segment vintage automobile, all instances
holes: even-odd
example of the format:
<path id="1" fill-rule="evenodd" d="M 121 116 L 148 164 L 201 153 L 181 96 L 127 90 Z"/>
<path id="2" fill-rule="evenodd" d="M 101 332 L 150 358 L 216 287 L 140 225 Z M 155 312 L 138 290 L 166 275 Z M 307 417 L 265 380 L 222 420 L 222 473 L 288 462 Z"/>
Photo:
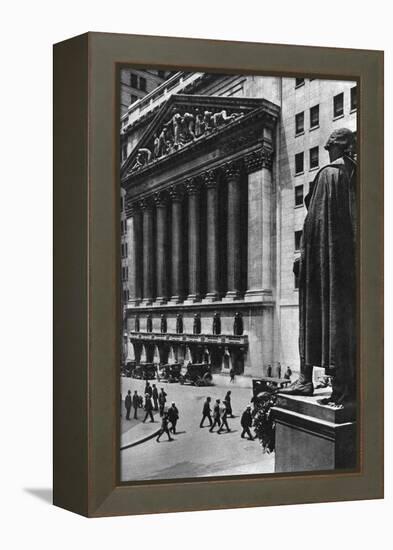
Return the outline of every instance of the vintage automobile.
<path id="1" fill-rule="evenodd" d="M 143 364 L 135 365 L 131 372 L 131 377 L 134 378 L 141 379 L 145 380 L 154 379 L 156 378 L 157 366 L 152 363 L 141 363 Z"/>
<path id="2" fill-rule="evenodd" d="M 165 364 L 160 366 L 157 373 L 157 379 L 160 381 L 165 381 L 171 383 L 180 381 L 179 380 L 182 365 L 181 363 L 176 363 L 172 364 Z"/>
<path id="3" fill-rule="evenodd" d="M 121 366 L 121 376 L 126 377 L 130 377 L 132 376 L 132 372 L 136 365 L 137 364 L 133 361 L 134 362 L 128 362 L 124 365 L 123 363 Z"/>
<path id="4" fill-rule="evenodd" d="M 211 365 L 207 363 L 189 363 L 182 367 L 179 379 L 180 384 L 189 384 L 199 386 L 204 386 L 211 385 L 213 380 L 211 369 Z"/>

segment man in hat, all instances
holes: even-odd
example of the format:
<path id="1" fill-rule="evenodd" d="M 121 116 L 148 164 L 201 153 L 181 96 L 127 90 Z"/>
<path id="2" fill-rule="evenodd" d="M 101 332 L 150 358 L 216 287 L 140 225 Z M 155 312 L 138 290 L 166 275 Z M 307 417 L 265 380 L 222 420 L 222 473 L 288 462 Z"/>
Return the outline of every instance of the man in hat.
<path id="1" fill-rule="evenodd" d="M 223 403 L 223 408 L 221 418 L 221 425 L 219 428 L 217 433 L 220 434 L 223 430 L 225 427 L 228 433 L 231 431 L 228 424 L 227 419 L 229 413 L 228 409 L 228 405 L 226 400 L 224 400 Z"/>
<path id="2" fill-rule="evenodd" d="M 330 158 L 330 163 L 318 172 L 305 199 L 305 204 L 308 209 L 302 233 L 300 260 L 294 264 L 294 271 L 299 280 L 299 330 L 300 378 L 280 393 L 299 395 L 312 395 L 314 390 L 312 380 L 313 365 L 323 367 L 332 377 L 332 396 L 320 403 L 341 406 L 355 400 L 356 388 L 356 231 L 356 163 L 351 157 L 355 149 L 354 134 L 348 129 L 344 128 L 332 132 L 325 146 Z"/>
<path id="3" fill-rule="evenodd" d="M 158 390 L 155 384 L 153 384 L 152 389 L 152 397 L 154 405 L 154 410 L 157 411 L 158 411 Z"/>
<path id="4" fill-rule="evenodd" d="M 202 418 L 200 424 L 200 428 L 203 428 L 203 424 L 206 417 L 209 421 L 210 426 L 212 426 L 213 422 L 211 416 L 211 406 L 210 408 L 211 397 L 208 396 L 205 401 L 203 407 L 202 414 Z"/>
<path id="5" fill-rule="evenodd" d="M 159 413 L 161 417 L 163 416 L 164 412 L 167 394 L 164 390 L 162 387 L 158 396 L 159 408 Z"/>
<path id="6" fill-rule="evenodd" d="M 242 429 L 241 438 L 244 438 L 246 434 L 250 440 L 254 439 L 250 431 L 250 429 L 252 425 L 252 419 L 251 406 L 247 406 L 241 417 L 241 423 Z"/>
<path id="7" fill-rule="evenodd" d="M 156 439 L 157 442 L 159 442 L 162 435 L 165 433 L 167 434 L 169 442 L 170 441 L 174 440 L 173 439 L 170 435 L 170 433 L 168 427 L 168 423 L 169 421 L 167 412 L 166 414 L 165 412 L 162 418 L 160 431 L 157 438 Z"/>
<path id="8" fill-rule="evenodd" d="M 130 414 L 132 403 L 131 395 L 131 391 L 129 389 L 126 397 L 125 400 L 125 407 L 127 412 L 126 415 L 126 419 L 129 420 L 130 420 Z"/>
<path id="9" fill-rule="evenodd" d="M 179 418 L 179 413 L 178 409 L 175 404 L 173 401 L 167 412 L 168 418 L 169 423 L 171 424 L 170 431 L 174 434 L 176 434 L 176 425 Z"/>
<path id="10" fill-rule="evenodd" d="M 144 408 L 145 412 L 145 416 L 143 422 L 144 424 L 148 417 L 150 417 L 150 421 L 153 422 L 154 422 L 154 418 L 152 413 L 153 409 L 152 401 L 150 396 L 147 392 L 145 395 L 145 406 Z"/>
<path id="11" fill-rule="evenodd" d="M 220 399 L 217 399 L 213 411 L 213 423 L 211 426 L 209 431 L 212 432 L 214 429 L 216 425 L 217 425 L 219 429 L 221 425 L 221 421 L 220 419 L 221 415 L 220 410 Z"/>
<path id="12" fill-rule="evenodd" d="M 139 397 L 136 389 L 132 398 L 132 405 L 134 409 L 134 419 L 137 419 L 137 411 L 139 404 Z"/>

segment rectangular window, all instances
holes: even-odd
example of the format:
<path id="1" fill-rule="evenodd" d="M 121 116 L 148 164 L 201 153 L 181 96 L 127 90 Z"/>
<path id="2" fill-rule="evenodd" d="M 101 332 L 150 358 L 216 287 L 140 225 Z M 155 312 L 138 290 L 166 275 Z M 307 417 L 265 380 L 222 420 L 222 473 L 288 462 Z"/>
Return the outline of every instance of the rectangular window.
<path id="1" fill-rule="evenodd" d="M 357 109 L 357 86 L 354 87 L 350 89 L 350 101 L 351 107 L 350 105 L 351 111 L 353 111 Z"/>
<path id="2" fill-rule="evenodd" d="M 122 195 L 120 198 L 120 209 L 123 210 L 124 208 L 124 198 Z"/>
<path id="3" fill-rule="evenodd" d="M 146 91 L 146 79 L 144 77 L 140 77 L 139 82 L 139 86 L 140 90 L 145 91 Z"/>
<path id="4" fill-rule="evenodd" d="M 136 74 L 132 73 L 131 74 L 131 87 L 136 88 L 137 90 L 138 86 L 138 76 Z"/>
<path id="5" fill-rule="evenodd" d="M 314 128 L 318 126 L 319 126 L 319 105 L 316 105 L 310 108 L 310 128 Z"/>
<path id="6" fill-rule="evenodd" d="M 297 135 L 304 132 L 304 112 L 302 112 L 297 114 L 296 114 L 295 118 L 296 134 Z"/>
<path id="7" fill-rule="evenodd" d="M 124 244 L 121 244 L 121 257 L 124 258 Z"/>
<path id="8" fill-rule="evenodd" d="M 136 102 L 138 99 L 138 97 L 137 96 L 132 94 L 131 97 L 131 104 Z"/>
<path id="9" fill-rule="evenodd" d="M 295 251 L 296 251 L 300 250 L 300 246 L 302 233 L 302 230 L 297 230 L 299 231 L 295 231 L 294 236 L 295 247 Z"/>
<path id="10" fill-rule="evenodd" d="M 161 70 L 158 70 L 157 73 L 159 77 L 164 78 L 165 78 L 165 71 Z"/>
<path id="11" fill-rule="evenodd" d="M 304 169 L 304 153 L 302 152 L 295 155 L 295 174 L 298 174 L 303 173 Z"/>
<path id="12" fill-rule="evenodd" d="M 295 81 L 295 86 L 296 88 L 302 86 L 304 83 L 304 78 L 296 78 Z"/>
<path id="13" fill-rule="evenodd" d="M 310 169 L 313 169 L 318 167 L 319 165 L 319 150 L 318 146 L 310 149 Z"/>
<path id="14" fill-rule="evenodd" d="M 344 95 L 345 94 L 341 93 L 333 97 L 333 114 L 334 118 L 341 116 L 344 112 Z"/>
<path id="15" fill-rule="evenodd" d="M 299 185 L 295 186 L 295 206 L 299 206 L 303 205 L 303 196 L 304 190 L 303 185 Z"/>

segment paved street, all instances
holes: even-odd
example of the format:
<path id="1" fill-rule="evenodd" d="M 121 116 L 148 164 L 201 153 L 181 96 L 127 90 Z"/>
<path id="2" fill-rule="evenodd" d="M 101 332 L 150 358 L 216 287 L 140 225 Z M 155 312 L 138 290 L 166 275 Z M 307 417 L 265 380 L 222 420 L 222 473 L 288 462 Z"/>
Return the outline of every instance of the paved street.
<path id="1" fill-rule="evenodd" d="M 162 479 L 264 473 L 274 472 L 274 455 L 264 454 L 258 441 L 249 441 L 241 438 L 240 415 L 249 402 L 251 394 L 250 380 L 239 377 L 235 384 L 229 384 L 228 377 L 216 376 L 214 386 L 206 387 L 182 386 L 178 384 L 157 384 L 158 389 L 163 386 L 167 393 L 168 405 L 174 400 L 179 410 L 180 416 L 177 427 L 178 431 L 173 442 L 169 442 L 164 434 L 158 444 L 154 438 L 139 445 L 121 451 L 121 476 L 123 481 L 149 479 Z M 227 419 L 232 432 L 219 434 L 209 432 L 207 420 L 205 428 L 199 428 L 203 403 L 207 395 L 212 396 L 212 405 L 217 398 L 223 399 L 228 389 L 232 390 L 232 406 L 235 417 Z M 144 436 L 148 431 L 152 433 L 160 427 L 158 423 L 141 425 L 125 421 L 123 408 L 122 437 L 131 442 L 139 432 Z M 122 377 L 122 393 L 124 398 L 128 389 L 143 392 L 145 382 L 138 380 Z M 159 421 L 159 415 L 154 418 Z"/>

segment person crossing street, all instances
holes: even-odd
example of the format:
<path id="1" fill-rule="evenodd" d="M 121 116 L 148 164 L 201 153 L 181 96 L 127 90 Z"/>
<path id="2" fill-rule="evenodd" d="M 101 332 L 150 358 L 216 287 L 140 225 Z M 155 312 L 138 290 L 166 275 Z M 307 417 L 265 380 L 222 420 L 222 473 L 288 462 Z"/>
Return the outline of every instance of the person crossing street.
<path id="1" fill-rule="evenodd" d="M 158 436 L 156 439 L 157 442 L 159 442 L 162 435 L 165 433 L 167 434 L 168 438 L 169 441 L 173 441 L 173 439 L 170 435 L 170 433 L 168 427 L 168 421 L 169 423 L 168 414 L 164 412 L 161 423 L 161 428 Z"/>
<path id="2" fill-rule="evenodd" d="M 152 413 L 153 409 L 153 407 L 151 399 L 149 394 L 147 393 L 145 396 L 145 408 L 144 406 L 145 413 L 145 417 L 143 421 L 144 424 L 145 422 L 149 415 L 150 419 L 150 422 L 154 422 L 154 418 Z"/>
<path id="3" fill-rule="evenodd" d="M 176 434 L 176 425 L 179 418 L 179 412 L 174 402 L 172 402 L 171 406 L 168 410 L 167 414 L 168 416 L 168 420 L 171 425 L 170 430 L 174 434 Z"/>
<path id="4" fill-rule="evenodd" d="M 202 413 L 202 418 L 200 424 L 200 428 L 203 428 L 203 424 L 206 417 L 209 421 L 210 427 L 212 426 L 213 422 L 211 416 L 211 409 L 210 405 L 211 401 L 211 397 L 207 397 L 204 403 Z"/>
<path id="5" fill-rule="evenodd" d="M 220 416 L 221 418 L 220 409 L 220 399 L 217 399 L 213 411 L 213 418 L 214 420 L 212 425 L 211 426 L 209 431 L 212 433 L 216 425 L 219 429 L 221 425 L 221 423 Z"/>
<path id="6" fill-rule="evenodd" d="M 247 435 L 250 441 L 254 439 L 250 431 L 250 428 L 252 425 L 253 420 L 252 419 L 251 406 L 247 406 L 246 410 L 243 413 L 241 417 L 241 423 L 242 429 L 241 438 L 244 438 L 246 434 Z"/>
<path id="7" fill-rule="evenodd" d="M 230 432 L 231 431 L 228 424 L 227 419 L 229 413 L 228 412 L 228 405 L 226 401 L 223 402 L 224 405 L 221 417 L 221 425 L 219 428 L 217 433 L 219 434 L 223 431 L 224 427 L 226 428 L 227 432 Z"/>

